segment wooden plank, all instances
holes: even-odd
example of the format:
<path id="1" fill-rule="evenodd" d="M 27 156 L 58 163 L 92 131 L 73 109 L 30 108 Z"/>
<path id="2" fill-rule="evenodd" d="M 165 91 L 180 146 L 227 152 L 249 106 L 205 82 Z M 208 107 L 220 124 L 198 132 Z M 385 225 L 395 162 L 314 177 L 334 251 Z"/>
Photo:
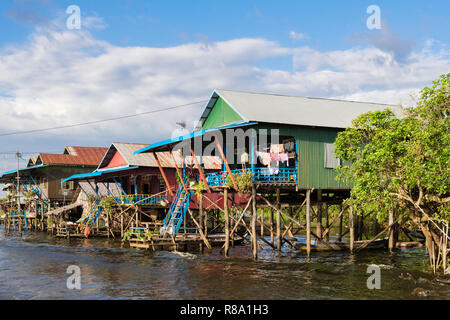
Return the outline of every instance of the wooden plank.
<path id="1" fill-rule="evenodd" d="M 221 145 L 220 144 L 217 136 L 215 136 L 215 141 L 217 148 L 226 167 L 226 169 L 231 179 L 235 190 L 239 189 L 238 188 L 232 173 L 225 156 Z"/>
<path id="2" fill-rule="evenodd" d="M 185 192 L 188 193 L 188 190 L 186 186 L 182 175 L 178 167 L 178 165 L 172 151 L 169 152 L 170 154 L 175 167 L 177 173 L 183 186 Z"/>
<path id="3" fill-rule="evenodd" d="M 155 158 L 158 165 L 158 167 L 163 178 L 165 182 L 167 188 L 169 192 L 172 197 L 174 196 L 174 194 L 169 183 L 166 175 L 162 167 L 159 159 L 156 153 L 154 151 L 153 154 Z"/>
<path id="4" fill-rule="evenodd" d="M 198 171 L 199 171 L 200 177 L 203 182 L 204 183 L 206 188 L 209 194 L 210 192 L 211 194 L 211 190 L 209 186 L 205 176 L 201 167 L 197 159 L 193 149 L 191 147 L 191 154 L 193 158 L 193 160 L 196 166 Z"/>

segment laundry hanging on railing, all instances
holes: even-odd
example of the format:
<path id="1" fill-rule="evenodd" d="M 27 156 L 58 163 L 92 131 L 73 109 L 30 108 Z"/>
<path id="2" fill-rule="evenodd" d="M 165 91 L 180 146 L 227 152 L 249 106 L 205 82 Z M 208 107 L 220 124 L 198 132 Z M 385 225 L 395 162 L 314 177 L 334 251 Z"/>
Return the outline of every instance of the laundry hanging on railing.
<path id="1" fill-rule="evenodd" d="M 284 153 L 285 151 L 284 149 L 284 145 L 282 144 L 271 144 L 270 149 L 270 153 L 273 154 L 277 154 Z"/>
<path id="2" fill-rule="evenodd" d="M 264 152 L 256 152 L 256 154 L 260 161 L 264 166 L 269 166 L 271 161 L 270 153 Z"/>

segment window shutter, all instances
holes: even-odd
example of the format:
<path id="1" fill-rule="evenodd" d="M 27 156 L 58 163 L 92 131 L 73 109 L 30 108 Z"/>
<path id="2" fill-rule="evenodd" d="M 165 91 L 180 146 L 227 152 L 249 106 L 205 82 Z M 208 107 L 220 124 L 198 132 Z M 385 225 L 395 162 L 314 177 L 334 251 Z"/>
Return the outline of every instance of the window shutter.
<path id="1" fill-rule="evenodd" d="M 341 163 L 340 159 L 336 158 L 334 144 L 326 143 L 324 145 L 324 166 L 325 168 L 329 168 L 331 169 L 339 167 Z"/>

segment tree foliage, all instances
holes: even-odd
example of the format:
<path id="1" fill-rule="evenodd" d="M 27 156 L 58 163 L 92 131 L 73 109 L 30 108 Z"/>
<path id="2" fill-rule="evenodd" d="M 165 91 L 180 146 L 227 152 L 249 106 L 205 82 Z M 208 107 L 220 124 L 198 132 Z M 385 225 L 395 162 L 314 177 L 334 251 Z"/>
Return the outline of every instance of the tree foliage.
<path id="1" fill-rule="evenodd" d="M 396 210 L 400 219 L 412 221 L 422 228 L 431 228 L 430 237 L 440 234 L 439 223 L 450 220 L 450 122 L 449 118 L 450 108 L 450 74 L 445 74 L 433 82 L 432 87 L 425 87 L 421 92 L 420 98 L 414 108 L 402 108 L 403 115 L 395 114 L 391 109 L 363 114 L 354 120 L 351 127 L 340 133 L 335 142 L 336 154 L 348 164 L 340 168 L 340 178 L 353 182 L 352 201 L 359 212 L 372 213 L 377 214 L 378 220 L 385 221 L 390 210 Z"/>

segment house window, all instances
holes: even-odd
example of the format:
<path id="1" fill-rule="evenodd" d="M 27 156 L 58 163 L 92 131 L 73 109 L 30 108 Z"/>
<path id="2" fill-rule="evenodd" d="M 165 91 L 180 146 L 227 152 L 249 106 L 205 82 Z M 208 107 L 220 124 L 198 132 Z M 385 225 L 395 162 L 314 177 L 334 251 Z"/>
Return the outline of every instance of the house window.
<path id="1" fill-rule="evenodd" d="M 62 183 L 62 189 L 65 190 L 73 190 L 74 188 L 74 183 L 73 181 L 70 181 Z"/>
<path id="2" fill-rule="evenodd" d="M 158 176 L 159 187 L 159 191 L 161 192 L 165 190 L 166 188 L 165 182 L 163 177 L 162 176 Z"/>
<path id="3" fill-rule="evenodd" d="M 326 143 L 324 145 L 324 166 L 325 168 L 329 168 L 331 169 L 339 167 L 341 164 L 341 160 L 337 158 L 336 157 L 335 152 L 335 148 L 334 144 Z"/>

